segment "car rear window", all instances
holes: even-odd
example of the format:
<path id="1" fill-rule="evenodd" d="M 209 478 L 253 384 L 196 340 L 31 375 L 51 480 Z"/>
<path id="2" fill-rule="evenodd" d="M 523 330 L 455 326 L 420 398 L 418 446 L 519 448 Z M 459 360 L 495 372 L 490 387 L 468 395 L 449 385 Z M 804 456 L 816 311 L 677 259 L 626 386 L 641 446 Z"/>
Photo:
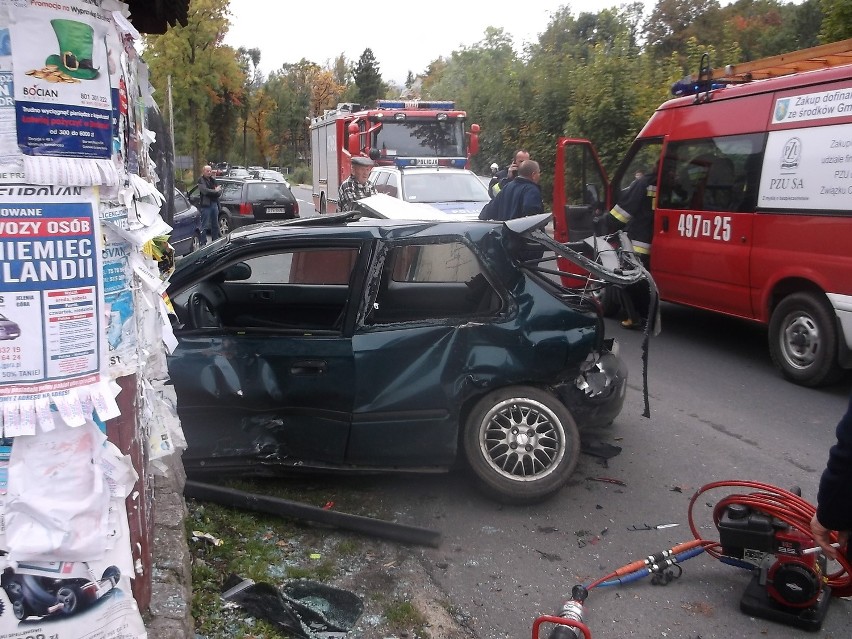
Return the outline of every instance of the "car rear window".
<path id="1" fill-rule="evenodd" d="M 248 185 L 248 189 L 247 196 L 249 201 L 253 202 L 267 200 L 287 198 L 291 197 L 290 191 L 284 183 L 274 182 L 265 182 L 263 183 L 252 183 Z"/>

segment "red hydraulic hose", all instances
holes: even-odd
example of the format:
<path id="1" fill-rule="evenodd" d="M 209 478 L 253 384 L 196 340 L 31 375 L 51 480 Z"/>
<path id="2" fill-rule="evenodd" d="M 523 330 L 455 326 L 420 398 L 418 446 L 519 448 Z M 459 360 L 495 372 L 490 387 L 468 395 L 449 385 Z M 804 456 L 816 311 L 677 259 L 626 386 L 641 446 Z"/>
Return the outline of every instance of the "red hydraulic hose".
<path id="1" fill-rule="evenodd" d="M 689 526 L 696 539 L 701 538 L 694 520 L 694 504 L 701 495 L 711 490 L 723 488 L 744 488 L 759 491 L 747 494 L 732 494 L 719 501 L 713 509 L 713 523 L 718 525 L 724 511 L 729 505 L 740 504 L 764 513 L 781 521 L 805 534 L 810 534 L 810 522 L 816 511 L 813 505 L 794 493 L 762 482 L 738 480 L 712 482 L 699 489 L 692 497 L 689 504 Z M 837 559 L 841 569 L 826 576 L 826 581 L 835 597 L 846 597 L 852 595 L 852 567 L 847 557 L 845 548 L 838 548 Z M 721 554 L 716 548 L 708 548 L 707 553 L 719 559 Z M 831 533 L 831 542 L 838 542 L 837 533 Z"/>

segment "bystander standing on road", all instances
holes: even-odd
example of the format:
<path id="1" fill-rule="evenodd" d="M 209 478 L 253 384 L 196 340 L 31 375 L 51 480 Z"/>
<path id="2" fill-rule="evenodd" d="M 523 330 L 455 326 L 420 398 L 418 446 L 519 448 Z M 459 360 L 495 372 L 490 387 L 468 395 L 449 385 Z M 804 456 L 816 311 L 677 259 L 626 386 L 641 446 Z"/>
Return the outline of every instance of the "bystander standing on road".
<path id="1" fill-rule="evenodd" d="M 198 181 L 198 188 L 200 196 L 200 201 L 202 225 L 202 231 L 201 246 L 207 244 L 207 231 L 210 230 L 212 240 L 216 240 L 220 238 L 220 233 L 218 217 L 219 209 L 219 200 L 221 193 L 221 185 L 218 185 L 213 175 L 212 167 L 209 165 L 205 165 L 202 171 L 202 175 Z"/>
<path id="2" fill-rule="evenodd" d="M 352 209 L 356 201 L 362 198 L 367 197 L 376 193 L 374 186 L 369 181 L 369 175 L 374 164 L 373 160 L 367 157 L 355 156 L 351 158 L 351 173 L 349 177 L 340 184 L 338 195 L 337 211 L 347 211 Z"/>

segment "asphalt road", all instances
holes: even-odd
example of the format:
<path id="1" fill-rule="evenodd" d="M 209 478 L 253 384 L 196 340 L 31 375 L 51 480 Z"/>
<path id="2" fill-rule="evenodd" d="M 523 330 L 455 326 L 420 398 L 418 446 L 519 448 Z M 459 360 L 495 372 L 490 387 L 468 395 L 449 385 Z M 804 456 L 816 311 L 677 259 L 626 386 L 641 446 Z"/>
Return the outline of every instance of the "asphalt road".
<path id="1" fill-rule="evenodd" d="M 782 380 L 770 362 L 763 327 L 686 308 L 663 305 L 662 334 L 650 341 L 648 382 L 651 418 L 643 418 L 641 334 L 623 330 L 614 320 L 607 320 L 608 333 L 617 337 L 631 374 L 625 409 L 611 427 L 601 432 L 583 432 L 584 443 L 606 443 L 622 448 L 608 463 L 585 453 L 571 483 L 551 501 L 526 507 L 504 507 L 481 496 L 464 470 L 441 476 L 372 479 L 400 523 L 437 529 L 444 535 L 440 548 L 415 551 L 450 606 L 478 639 L 528 638 L 536 616 L 554 613 L 575 584 L 587 583 L 627 563 L 693 538 L 688 525 L 688 502 L 698 488 L 720 480 L 754 480 L 786 488 L 797 485 L 812 504 L 837 423 L 852 391 L 852 375 L 829 389 L 805 389 Z M 702 554 L 684 563 L 682 576 L 665 586 L 652 585 L 648 578 L 622 587 L 593 589 L 586 604 L 586 619 L 595 639 L 634 637 L 698 639 L 745 637 L 791 638 L 806 635 L 804 631 L 741 613 L 738 604 L 751 575 Z M 828 638 L 848 638 L 852 620 L 852 603 L 833 598 L 820 636 Z M 705 494 L 696 503 L 695 515 L 703 538 L 718 539 L 710 514 L 712 506 L 732 489 Z M 633 530 L 629 528 L 672 523 L 680 525 L 660 530 Z M 301 215 L 313 213 L 309 192 L 300 204 Z M 624 486 L 599 480 L 614 478 Z"/>
<path id="2" fill-rule="evenodd" d="M 395 479 L 385 483 L 385 499 L 393 504 L 399 522 L 441 530 L 444 539 L 440 548 L 419 550 L 423 564 L 478 638 L 527 638 L 537 615 L 553 613 L 575 584 L 586 584 L 616 568 L 693 537 L 688 527 L 688 503 L 697 489 L 711 482 L 734 479 L 760 481 L 788 489 L 797 484 L 812 503 L 837 420 L 844 412 L 852 384 L 849 378 L 834 388 L 816 390 L 797 387 L 779 379 L 765 351 L 765 333 L 758 327 L 692 310 L 666 305 L 663 310 L 663 333 L 652 341 L 649 357 L 650 419 L 644 418 L 641 385 L 641 334 L 623 331 L 615 321 L 608 321 L 609 330 L 617 335 L 632 373 L 625 411 L 607 431 L 583 434 L 586 442 L 603 442 L 621 447 L 621 453 L 602 465 L 600 459 L 584 453 L 572 483 L 547 503 L 526 507 L 505 507 L 481 497 L 464 471 L 444 476 Z M 664 587 L 652 585 L 648 578 L 623 587 L 594 589 L 587 602 L 586 619 L 596 639 L 631 637 L 725 638 L 740 637 L 801 637 L 804 631 L 742 614 L 739 602 L 751 574 L 723 564 L 704 554 L 685 562 L 683 576 Z M 822 637 L 848 637 L 852 611 L 849 601 L 832 599 Z M 695 516 L 705 538 L 718 539 L 710 517 L 711 506 L 734 489 L 707 493 L 696 502 Z M 680 524 L 669 529 L 636 531 L 629 528 L 672 523 Z M 618 479 L 625 486 L 604 482 L 601 478 Z"/>

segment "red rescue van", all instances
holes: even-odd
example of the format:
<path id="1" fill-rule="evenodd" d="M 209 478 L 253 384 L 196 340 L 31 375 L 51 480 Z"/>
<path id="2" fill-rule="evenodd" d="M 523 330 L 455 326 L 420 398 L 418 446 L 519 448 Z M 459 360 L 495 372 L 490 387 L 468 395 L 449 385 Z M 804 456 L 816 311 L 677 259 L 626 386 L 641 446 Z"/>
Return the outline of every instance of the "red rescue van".
<path id="1" fill-rule="evenodd" d="M 578 240 L 590 217 L 608 211 L 638 172 L 659 171 L 650 267 L 662 300 L 706 309 L 767 324 L 769 348 L 773 361 L 790 381 L 814 387 L 835 381 L 845 368 L 852 368 L 852 57 L 846 57 L 845 65 L 757 80 L 747 78 L 713 79 L 713 87 L 732 80 L 741 82 L 714 89 L 708 79 L 704 90 L 695 95 L 673 99 L 659 107 L 637 137 L 610 183 L 589 140 L 560 139 L 557 150 L 553 205 L 556 240 Z"/>

